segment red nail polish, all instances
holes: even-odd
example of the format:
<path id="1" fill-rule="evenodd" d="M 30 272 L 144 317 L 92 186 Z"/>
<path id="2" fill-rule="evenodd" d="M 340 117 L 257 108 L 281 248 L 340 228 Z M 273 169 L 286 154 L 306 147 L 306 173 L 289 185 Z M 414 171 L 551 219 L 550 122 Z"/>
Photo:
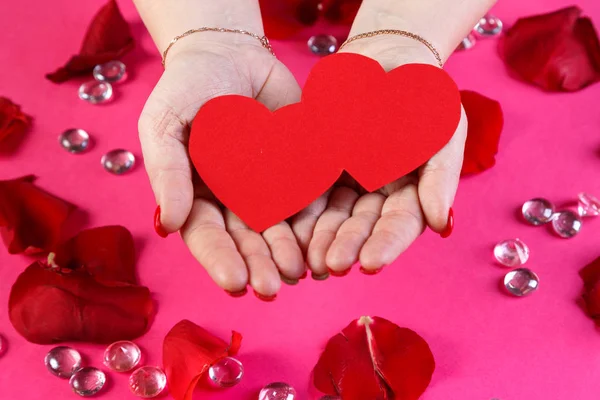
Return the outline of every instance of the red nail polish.
<path id="1" fill-rule="evenodd" d="M 259 299 L 266 302 L 271 302 L 275 300 L 277 296 L 277 294 L 276 294 L 269 296 L 263 295 L 255 291 L 254 292 L 255 296 Z"/>
<path id="2" fill-rule="evenodd" d="M 381 267 L 377 269 L 365 269 L 365 268 L 361 266 L 359 270 L 360 270 L 360 272 L 366 275 L 375 275 L 379 273 L 383 270 L 383 267 Z"/>
<path id="3" fill-rule="evenodd" d="M 237 298 L 245 296 L 247 293 L 247 288 L 244 288 L 243 290 L 236 292 L 232 292 L 225 290 L 226 293 L 232 297 Z"/>
<path id="4" fill-rule="evenodd" d="M 159 204 L 156 209 L 154 216 L 154 228 L 156 232 L 160 237 L 165 238 L 167 237 L 169 233 L 165 230 L 161 223 L 161 209 Z"/>
<path id="5" fill-rule="evenodd" d="M 303 274 L 301 275 L 299 279 L 302 279 L 300 280 L 307 278 L 308 274 L 308 270 L 305 270 Z"/>
<path id="6" fill-rule="evenodd" d="M 441 238 L 446 238 L 450 236 L 452 234 L 454 226 L 454 215 L 453 210 L 451 207 L 449 210 L 447 225 L 445 229 L 440 233 Z"/>
<path id="7" fill-rule="evenodd" d="M 329 268 L 327 268 L 329 272 L 330 275 L 336 277 L 342 277 L 347 275 L 351 272 L 351 268 L 341 271 L 336 271 Z"/>

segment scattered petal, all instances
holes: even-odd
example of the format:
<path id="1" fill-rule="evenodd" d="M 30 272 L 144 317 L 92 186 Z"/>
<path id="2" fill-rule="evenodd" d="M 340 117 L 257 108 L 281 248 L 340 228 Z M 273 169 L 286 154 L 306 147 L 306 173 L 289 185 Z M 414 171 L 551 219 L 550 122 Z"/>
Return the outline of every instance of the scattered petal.
<path id="1" fill-rule="evenodd" d="M 201 327 L 187 320 L 182 320 L 173 327 L 165 337 L 163 345 L 163 363 L 166 374 L 169 391 L 175 400 L 191 400 L 194 390 L 200 379 L 208 370 L 210 366 L 223 357 L 236 355 L 241 345 L 241 335 L 233 331 L 230 345 L 216 337 Z"/>
<path id="2" fill-rule="evenodd" d="M 600 327 L 600 257 L 599 257 L 593 261 L 582 269 L 579 274 L 584 282 L 584 289 L 583 298 L 588 315 L 594 320 L 596 325 Z"/>
<path id="3" fill-rule="evenodd" d="M 461 92 L 461 99 L 468 121 L 468 130 L 465 148 L 464 159 L 461 174 L 462 176 L 466 175 L 479 173 L 490 168 L 495 165 L 495 157 L 498 152 L 499 139 L 502 132 L 504 122 L 502 109 L 499 103 L 476 92 L 465 90 Z"/>
<path id="4" fill-rule="evenodd" d="M 355 18 L 362 3 L 362 0 L 325 0 L 323 3 L 323 12 L 326 19 L 332 22 L 344 25 L 351 26 Z"/>
<path id="5" fill-rule="evenodd" d="M 284 39 L 289 37 L 300 31 L 303 27 L 302 23 L 297 18 L 297 13 L 302 4 L 303 0 L 259 0 L 264 27 L 265 35 L 270 39 Z"/>
<path id="6" fill-rule="evenodd" d="M 56 83 L 60 83 L 68 80 L 76 76 L 90 73 L 96 65 L 120 58 L 134 47 L 134 40 L 131 34 L 129 26 L 123 17 L 119 9 L 115 0 L 109 0 L 107 4 L 102 7 L 94 17 L 88 29 L 82 44 L 79 54 L 72 56 L 65 66 L 50 74 L 46 74 L 46 78 Z"/>
<path id="7" fill-rule="evenodd" d="M 14 103 L 9 99 L 4 97 L 0 97 L 0 145 L 3 140 L 10 137 L 20 136 L 27 130 L 31 123 L 31 117 L 30 117 L 22 112 L 20 106 Z"/>
<path id="8" fill-rule="evenodd" d="M 550 91 L 576 91 L 600 80 L 600 42 L 596 31 L 591 20 L 581 16 L 582 10 L 576 6 L 571 6 L 554 12 L 520 19 L 506 33 L 500 43 L 500 53 L 508 68 L 523 80 Z"/>

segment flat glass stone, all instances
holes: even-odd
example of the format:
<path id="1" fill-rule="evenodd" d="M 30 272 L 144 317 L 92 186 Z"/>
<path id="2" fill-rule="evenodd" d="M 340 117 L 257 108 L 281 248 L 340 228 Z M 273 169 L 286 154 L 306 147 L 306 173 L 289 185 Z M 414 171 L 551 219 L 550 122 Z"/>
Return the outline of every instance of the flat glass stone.
<path id="1" fill-rule="evenodd" d="M 81 129 L 68 129 L 62 133 L 59 137 L 59 142 L 63 148 L 69 152 L 74 154 L 78 154 L 83 152 L 87 150 L 90 143 L 90 136 L 85 130 Z"/>
<path id="2" fill-rule="evenodd" d="M 103 81 L 112 83 L 122 81 L 126 78 L 126 68 L 125 64 L 117 60 L 115 60 L 102 64 L 96 65 L 93 70 L 93 75 L 95 79 L 99 81 Z"/>
<path id="3" fill-rule="evenodd" d="M 99 392 L 106 382 L 106 375 L 100 370 L 93 367 L 85 367 L 75 372 L 71 377 L 69 381 L 72 390 L 77 394 L 84 397 L 91 396 Z"/>
<path id="4" fill-rule="evenodd" d="M 509 293 L 515 296 L 520 297 L 528 295 L 537 290 L 539 286 L 539 278 L 534 272 L 526 268 L 519 268 L 507 273 L 504 278 L 504 284 Z"/>
<path id="5" fill-rule="evenodd" d="M 135 156 L 130 152 L 126 150 L 122 149 L 115 149 L 105 154 L 101 159 L 101 164 L 107 171 L 117 175 L 120 175 L 125 173 L 132 169 L 135 163 Z"/>
<path id="6" fill-rule="evenodd" d="M 508 267 L 517 267 L 526 263 L 529 257 L 530 251 L 527 245 L 521 240 L 516 238 L 503 241 L 497 244 L 494 248 L 494 255 L 497 261 L 501 264 Z"/>
<path id="7" fill-rule="evenodd" d="M 134 371 L 129 378 L 129 384 L 131 392 L 138 397 L 147 398 L 152 398 L 158 396 L 165 388 L 167 381 L 165 373 L 160 368 L 152 366 L 145 366 Z"/>
<path id="8" fill-rule="evenodd" d="M 488 14 L 483 17 L 480 20 L 476 25 L 474 29 L 479 35 L 488 37 L 495 36 L 499 35 L 502 31 L 503 27 L 503 23 L 498 17 Z"/>
<path id="9" fill-rule="evenodd" d="M 472 34 L 469 34 L 468 36 L 463 39 L 457 48 L 457 51 L 461 51 L 468 50 L 475 46 L 475 45 L 477 41 L 476 37 Z"/>
<path id="10" fill-rule="evenodd" d="M 297 400 L 297 395 L 296 391 L 293 387 L 286 383 L 280 382 L 275 382 L 269 384 L 262 388 L 259 394 L 259 400 Z"/>
<path id="11" fill-rule="evenodd" d="M 64 346 L 53 347 L 46 355 L 44 361 L 48 370 L 53 374 L 61 378 L 70 378 L 75 372 L 81 368 L 82 359 L 78 351 L 70 347 Z"/>
<path id="12" fill-rule="evenodd" d="M 332 54 L 336 52 L 338 48 L 338 41 L 334 36 L 325 34 L 321 34 L 313 36 L 308 40 L 307 44 L 311 52 L 316 55 L 322 56 L 326 56 Z"/>
<path id="13" fill-rule="evenodd" d="M 135 343 L 128 341 L 118 341 L 108 346 L 104 353 L 104 365 L 113 370 L 120 372 L 125 372 L 134 369 L 139 363 L 141 359 L 141 350 Z"/>
<path id="14" fill-rule="evenodd" d="M 580 193 L 578 196 L 578 212 L 580 216 L 585 217 L 594 217 L 600 215 L 600 200 L 594 196 L 590 194 L 586 193 Z"/>
<path id="15" fill-rule="evenodd" d="M 113 90 L 110 83 L 94 80 L 82 84 L 79 89 L 79 98 L 92 104 L 97 104 L 105 102 L 111 99 L 113 94 Z"/>
<path id="16" fill-rule="evenodd" d="M 552 220 L 552 227 L 555 233 L 559 236 L 563 238 L 571 238 L 577 235 L 581 231 L 582 225 L 582 221 L 580 216 L 574 212 L 568 210 L 557 213 Z"/>
<path id="17" fill-rule="evenodd" d="M 522 214 L 526 222 L 532 225 L 537 226 L 550 222 L 554 215 L 554 205 L 549 201 L 545 199 L 541 198 L 534 198 L 524 203 L 522 207 Z"/>
<path id="18" fill-rule="evenodd" d="M 242 363 L 236 359 L 231 357 L 224 357 L 211 366 L 208 371 L 208 375 L 211 382 L 220 387 L 231 387 L 237 385 L 241 380 L 243 378 L 244 370 Z"/>

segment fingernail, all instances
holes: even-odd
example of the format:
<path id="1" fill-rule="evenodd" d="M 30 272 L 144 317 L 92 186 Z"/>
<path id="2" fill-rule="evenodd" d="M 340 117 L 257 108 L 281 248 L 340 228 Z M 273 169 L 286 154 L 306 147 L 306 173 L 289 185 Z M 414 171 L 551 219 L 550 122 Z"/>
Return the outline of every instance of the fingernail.
<path id="1" fill-rule="evenodd" d="M 161 223 L 161 209 L 159 204 L 156 209 L 154 216 L 154 228 L 156 232 L 160 237 L 165 238 L 170 234 L 164 229 L 164 228 Z"/>
<path id="2" fill-rule="evenodd" d="M 308 270 L 305 270 L 303 274 L 301 275 L 299 279 L 301 280 L 307 278 L 308 274 Z"/>
<path id="3" fill-rule="evenodd" d="M 321 281 L 325 280 L 329 277 L 329 273 L 328 272 L 324 274 L 319 275 L 314 273 L 315 272 L 311 272 L 311 276 L 313 280 Z"/>
<path id="4" fill-rule="evenodd" d="M 288 278 L 282 274 L 280 274 L 281 281 L 289 285 L 296 285 L 299 283 L 299 279 Z"/>
<path id="5" fill-rule="evenodd" d="M 351 272 L 351 268 L 341 271 L 336 271 L 329 268 L 327 268 L 329 272 L 330 275 L 336 277 L 342 277 L 347 275 Z"/>
<path id="6" fill-rule="evenodd" d="M 446 238 L 450 236 L 452 234 L 454 226 L 454 215 L 452 207 L 449 210 L 448 219 L 446 227 L 440 234 L 441 238 Z"/>
<path id="7" fill-rule="evenodd" d="M 263 295 L 259 293 L 256 291 L 254 291 L 255 296 L 259 299 L 266 302 L 271 302 L 275 300 L 277 296 L 277 294 L 276 294 L 269 296 Z"/>
<path id="8" fill-rule="evenodd" d="M 362 273 L 366 275 L 375 275 L 379 273 L 383 270 L 383 267 L 381 267 L 377 269 L 367 269 L 362 266 L 361 266 L 359 270 Z"/>
<path id="9" fill-rule="evenodd" d="M 243 290 L 236 292 L 232 292 L 225 290 L 226 293 L 232 297 L 237 298 L 245 296 L 247 293 L 247 288 L 244 288 Z"/>

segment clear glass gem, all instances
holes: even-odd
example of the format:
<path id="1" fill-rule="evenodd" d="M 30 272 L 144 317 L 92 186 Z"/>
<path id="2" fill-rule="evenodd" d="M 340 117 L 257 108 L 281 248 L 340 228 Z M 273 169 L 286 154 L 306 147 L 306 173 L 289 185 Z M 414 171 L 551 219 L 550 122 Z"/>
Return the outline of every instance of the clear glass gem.
<path id="1" fill-rule="evenodd" d="M 527 245 L 522 240 L 515 238 L 516 239 L 511 239 L 500 242 L 494 247 L 494 255 L 497 261 L 501 264 L 508 267 L 517 267 L 526 263 L 529 257 L 530 251 Z"/>
<path id="2" fill-rule="evenodd" d="M 126 150 L 122 149 L 116 149 L 107 153 L 102 157 L 101 162 L 103 166 L 107 171 L 117 175 L 120 175 L 125 173 L 132 169 L 135 163 L 135 156 L 130 152 Z"/>
<path id="3" fill-rule="evenodd" d="M 479 35 L 488 37 L 492 36 L 496 36 L 501 33 L 503 28 L 503 23 L 498 17 L 488 14 L 483 17 L 480 20 L 476 25 L 474 29 Z"/>
<path id="4" fill-rule="evenodd" d="M 312 53 L 321 56 L 326 56 L 332 54 L 336 52 L 338 48 L 338 41 L 334 36 L 325 34 L 319 34 L 311 37 L 308 41 L 308 46 Z"/>
<path id="5" fill-rule="evenodd" d="M 139 363 L 141 359 L 141 350 L 135 343 L 128 341 L 118 341 L 108 346 L 104 353 L 104 365 L 113 370 L 120 372 L 125 372 L 134 369 Z"/>
<path id="6" fill-rule="evenodd" d="M 592 217 L 600 215 L 600 200 L 594 196 L 587 193 L 580 193 L 578 196 L 578 212 L 580 216 L 585 217 Z"/>
<path id="7" fill-rule="evenodd" d="M 44 362 L 48 370 L 55 375 L 62 378 L 70 378 L 75 372 L 81 368 L 82 359 L 78 351 L 72 348 L 65 346 L 59 346 L 52 349 L 46 354 Z"/>
<path id="8" fill-rule="evenodd" d="M 99 369 L 92 367 L 85 367 L 75 372 L 71 377 L 69 381 L 72 390 L 77 394 L 85 397 L 94 395 L 100 391 L 106 382 L 106 375 Z"/>
<path id="9" fill-rule="evenodd" d="M 457 51 L 461 51 L 468 50 L 475 46 L 475 45 L 477 41 L 476 37 L 472 34 L 469 34 L 468 36 L 463 39 L 457 48 Z"/>
<path id="10" fill-rule="evenodd" d="M 105 102 L 111 99 L 113 94 L 113 90 L 110 83 L 94 80 L 82 84 L 79 89 L 79 98 L 93 104 L 97 104 Z"/>
<path id="11" fill-rule="evenodd" d="M 111 83 L 121 81 L 126 78 L 126 68 L 125 64 L 117 60 L 115 60 L 102 64 L 96 65 L 93 70 L 93 75 L 96 80 L 100 81 L 111 82 Z"/>
<path id="12" fill-rule="evenodd" d="M 534 198 L 524 203 L 522 207 L 522 214 L 526 222 L 532 225 L 538 226 L 549 222 L 553 218 L 554 214 L 554 205 L 549 201 L 545 199 L 541 198 Z"/>
<path id="13" fill-rule="evenodd" d="M 81 129 L 68 129 L 62 133 L 59 137 L 59 142 L 64 149 L 71 153 L 77 154 L 83 152 L 88 149 L 90 141 L 90 136 L 85 130 Z"/>
<path id="14" fill-rule="evenodd" d="M 152 398 L 158 396 L 165 388 L 167 381 L 165 373 L 160 368 L 151 366 L 145 366 L 134 371 L 129 378 L 129 385 L 132 393 L 139 397 L 146 398 Z"/>
<path id="15" fill-rule="evenodd" d="M 558 213 L 553 217 L 552 224 L 553 229 L 555 233 L 559 236 L 563 238 L 571 238 L 577 235 L 580 231 L 582 227 L 582 221 L 579 215 L 572 211 L 567 210 Z"/>
<path id="16" fill-rule="evenodd" d="M 269 384 L 262 388 L 259 394 L 259 400 L 296 400 L 297 398 L 296 390 L 293 387 L 286 383 L 280 382 L 275 382 Z"/>
<path id="17" fill-rule="evenodd" d="M 518 297 L 529 295 L 538 289 L 539 285 L 539 278 L 534 272 L 526 268 L 519 268 L 507 273 L 504 278 L 504 284 L 509 293 Z"/>
<path id="18" fill-rule="evenodd" d="M 242 363 L 236 359 L 231 357 L 224 357 L 211 366 L 208 371 L 208 375 L 211 381 L 216 385 L 220 387 L 230 387 L 234 386 L 240 382 L 244 373 L 244 369 Z"/>

